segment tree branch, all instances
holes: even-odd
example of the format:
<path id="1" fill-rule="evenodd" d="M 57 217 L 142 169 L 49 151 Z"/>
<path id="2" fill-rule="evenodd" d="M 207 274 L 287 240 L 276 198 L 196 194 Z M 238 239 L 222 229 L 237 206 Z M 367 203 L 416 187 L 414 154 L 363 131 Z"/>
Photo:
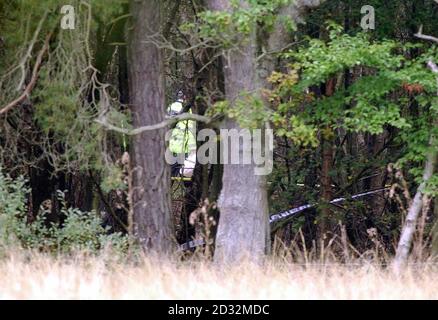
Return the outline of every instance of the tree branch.
<path id="1" fill-rule="evenodd" d="M 124 228 L 124 230 L 128 232 L 128 227 L 116 214 L 111 206 L 108 202 L 104 194 L 100 185 L 96 180 L 94 177 L 92 170 L 89 170 L 89 175 L 91 179 L 91 181 L 95 184 L 96 190 L 105 207 L 109 212 L 114 219 Z"/>
<path id="2" fill-rule="evenodd" d="M 438 74 L 438 66 L 431 60 L 429 60 L 427 65 L 431 70 L 433 72 L 437 74 Z"/>
<path id="3" fill-rule="evenodd" d="M 422 31 L 423 31 L 423 26 L 421 25 L 418 32 L 415 34 L 413 35 L 416 37 L 421 39 L 430 41 L 434 42 L 438 44 L 438 38 L 433 36 L 428 35 L 424 35 Z"/>
<path id="4" fill-rule="evenodd" d="M 25 81 L 26 73 L 26 65 L 28 62 L 28 60 L 32 58 L 32 52 L 34 47 L 38 40 L 38 37 L 44 24 L 49 12 L 47 9 L 39 22 L 24 56 L 23 56 L 18 65 L 15 66 L 6 72 L 2 77 L 1 81 L 2 81 L 18 69 L 20 69 L 21 76 L 17 87 L 16 91 L 20 91 Z"/>
<path id="5" fill-rule="evenodd" d="M 436 145 L 437 137 L 433 134 L 432 134 L 429 141 L 430 150 L 427 155 L 423 176 L 423 180 L 418 188 L 414 199 L 410 205 L 406 218 L 406 220 L 401 233 L 393 265 L 394 270 L 397 274 L 407 264 L 410 250 L 412 245 L 414 234 L 416 230 L 417 220 L 420 213 L 423 207 L 424 197 L 424 189 L 426 188 L 428 181 L 432 178 L 437 161 L 437 154 Z M 434 125 L 438 125 L 438 120 L 435 120 Z"/>
<path id="6" fill-rule="evenodd" d="M 211 123 L 216 119 L 196 114 L 187 113 L 183 113 L 175 116 L 168 117 L 163 121 L 159 123 L 151 125 L 145 126 L 130 130 L 117 127 L 107 122 L 105 117 L 101 117 L 95 120 L 95 122 L 101 125 L 107 129 L 113 131 L 127 135 L 132 136 L 140 134 L 147 131 L 157 130 L 171 125 L 180 121 L 192 120 L 209 124 Z"/>
<path id="7" fill-rule="evenodd" d="M 438 152 L 436 148 L 436 145 L 438 137 L 432 132 L 429 142 L 430 149 L 426 156 L 425 168 L 424 168 L 422 181 L 417 190 L 414 199 L 411 203 L 407 214 L 405 224 L 402 229 L 396 252 L 396 255 L 392 266 L 396 274 L 400 274 L 402 268 L 406 266 L 413 240 L 413 237 L 416 230 L 417 222 L 418 217 L 425 201 L 425 197 L 424 190 L 428 182 L 432 177 L 434 173 L 435 167 L 438 161 Z M 438 38 L 423 34 L 423 26 L 421 25 L 418 32 L 414 37 L 438 43 Z M 426 65 L 437 75 L 437 89 L 438 87 L 438 66 L 430 59 Z M 438 126 L 438 118 L 436 118 L 433 123 L 433 127 Z M 437 0 L 434 1 L 438 3 Z"/>
<path id="8" fill-rule="evenodd" d="M 5 106 L 0 110 L 0 116 L 6 113 L 17 105 L 25 100 L 30 94 L 36 84 L 38 76 L 39 71 L 42 63 L 43 58 L 46 52 L 49 48 L 49 43 L 52 36 L 54 32 L 50 32 L 46 37 L 44 44 L 39 53 L 36 60 L 32 73 L 31 80 L 27 86 L 22 94 L 16 99 Z"/>

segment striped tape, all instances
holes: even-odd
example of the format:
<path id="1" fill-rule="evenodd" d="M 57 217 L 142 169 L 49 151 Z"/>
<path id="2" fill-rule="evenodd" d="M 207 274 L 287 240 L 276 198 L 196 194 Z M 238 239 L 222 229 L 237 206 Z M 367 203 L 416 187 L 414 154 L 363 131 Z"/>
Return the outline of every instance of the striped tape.
<path id="1" fill-rule="evenodd" d="M 273 223 L 283 219 L 292 217 L 308 209 L 316 207 L 319 204 L 307 204 L 279 213 L 270 216 L 270 223 Z M 331 201 L 330 204 L 334 204 L 349 200 L 357 199 L 363 197 L 370 195 L 376 194 L 390 189 L 388 188 L 383 188 L 381 189 L 375 190 L 357 194 L 350 197 L 345 197 L 337 198 Z M 200 246 L 204 245 L 205 243 L 204 239 L 197 239 L 190 241 L 180 245 L 178 251 L 183 251 L 191 249 Z"/>

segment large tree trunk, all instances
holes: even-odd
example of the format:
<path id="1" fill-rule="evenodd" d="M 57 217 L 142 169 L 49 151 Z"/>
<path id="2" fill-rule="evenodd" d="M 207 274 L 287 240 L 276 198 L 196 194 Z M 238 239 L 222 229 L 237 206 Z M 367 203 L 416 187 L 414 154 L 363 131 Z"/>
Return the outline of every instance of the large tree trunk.
<path id="1" fill-rule="evenodd" d="M 254 170 L 257 166 L 253 164 L 224 164 L 222 190 L 218 202 L 220 213 L 220 217 L 216 240 L 215 260 L 224 263 L 233 263 L 241 260 L 250 254 L 252 259 L 257 261 L 264 256 L 268 247 L 269 229 L 268 203 L 265 176 L 256 176 Z M 239 46 L 239 50 L 232 50 L 224 60 L 225 86 L 226 99 L 232 104 L 236 103 L 239 99 L 239 95 L 244 92 L 254 92 L 257 88 L 257 82 L 255 58 L 256 54 L 255 29 L 247 41 Z M 211 10 L 230 11 L 230 2 L 223 0 L 209 0 Z M 234 120 L 226 119 L 223 124 L 222 129 L 240 129 L 239 125 Z M 240 140 L 239 147 L 240 160 L 243 158 L 243 144 Z M 242 5 L 247 5 L 245 1 L 241 1 Z"/>
<path id="2" fill-rule="evenodd" d="M 143 132 L 133 138 L 133 218 L 133 233 L 145 250 L 161 253 L 169 253 L 175 245 L 170 206 L 170 175 L 169 168 L 165 161 L 165 129 Z M 133 19 L 129 42 L 129 73 L 131 105 L 133 116 L 133 126 L 137 127 L 154 124 L 163 121 L 165 108 L 163 67 L 160 50 L 154 45 L 147 41 L 147 37 L 156 33 L 161 29 L 160 9 L 162 1 L 158 0 L 132 0 L 130 9 Z"/>
<path id="3" fill-rule="evenodd" d="M 220 217 L 216 242 L 215 260 L 226 263 L 232 263 L 240 260 L 249 254 L 253 260 L 260 261 L 270 249 L 270 241 L 268 203 L 268 198 L 266 188 L 266 176 L 255 175 L 254 170 L 257 166 L 253 163 L 248 165 L 224 164 L 223 185 L 219 200 Z M 267 59 L 258 66 L 256 62 L 256 40 L 255 28 L 247 41 L 241 43 L 238 49 L 228 53 L 224 59 L 225 87 L 226 98 L 232 105 L 239 101 L 239 95 L 243 92 L 255 92 L 265 82 L 263 78 L 268 76 L 275 68 L 275 59 Z M 295 22 L 299 22 L 299 17 L 307 6 L 317 6 L 321 0 L 312 1 L 300 0 L 286 9 Z M 278 29 L 267 43 L 268 51 L 278 50 L 288 37 L 282 25 L 278 22 Z M 229 1 L 223 0 L 209 0 L 208 5 L 211 10 L 231 11 Z M 240 129 L 239 125 L 233 120 L 227 118 L 222 127 L 226 129 Z M 242 142 L 239 147 L 240 159 L 244 152 Z M 248 2 L 241 0 L 241 6 L 248 6 Z"/>
<path id="4" fill-rule="evenodd" d="M 269 242 L 270 236 L 268 206 L 268 200 L 266 186 L 266 176 L 259 176 L 254 174 L 255 164 L 250 164 L 246 165 L 242 164 L 224 164 L 223 185 L 219 200 L 220 217 L 216 242 L 215 260 L 223 262 L 230 263 L 238 261 L 250 254 L 252 260 L 256 261 L 260 261 L 269 250 Z M 227 129 L 240 129 L 237 123 L 228 119 L 223 127 Z M 244 151 L 241 145 L 239 145 L 241 158 Z"/>

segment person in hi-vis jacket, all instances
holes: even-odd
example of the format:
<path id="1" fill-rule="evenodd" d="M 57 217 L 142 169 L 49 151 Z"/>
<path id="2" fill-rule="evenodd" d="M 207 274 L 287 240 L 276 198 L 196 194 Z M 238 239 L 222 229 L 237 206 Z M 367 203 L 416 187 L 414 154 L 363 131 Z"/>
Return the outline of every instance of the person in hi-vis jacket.
<path id="1" fill-rule="evenodd" d="M 183 154 L 185 160 L 184 165 L 177 163 L 172 165 L 171 174 L 174 178 L 174 176 L 182 175 L 191 178 L 196 160 L 196 140 L 195 136 L 196 132 L 196 122 L 192 120 L 185 120 L 183 121 L 179 121 L 172 130 L 169 142 L 169 150 L 176 156 Z M 180 114 L 183 112 L 183 105 L 185 101 L 184 93 L 180 90 L 177 95 L 177 100 L 169 106 L 167 111 L 168 115 L 172 116 Z M 188 113 L 192 113 L 190 109 Z"/>

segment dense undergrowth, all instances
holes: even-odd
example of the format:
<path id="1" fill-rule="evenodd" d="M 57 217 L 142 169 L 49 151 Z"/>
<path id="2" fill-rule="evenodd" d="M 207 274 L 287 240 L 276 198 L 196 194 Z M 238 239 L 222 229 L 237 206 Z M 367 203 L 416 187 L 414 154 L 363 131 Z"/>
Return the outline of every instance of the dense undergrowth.
<path id="1" fill-rule="evenodd" d="M 51 253 L 70 253 L 74 251 L 83 251 L 91 253 L 97 253 L 103 249 L 109 247 L 116 252 L 125 253 L 128 248 L 128 237 L 118 233 L 109 233 L 109 228 L 104 226 L 100 217 L 95 211 L 83 212 L 76 208 L 71 208 L 66 205 L 63 192 L 57 192 L 62 206 L 60 210 L 62 221 L 58 222 L 50 222 L 47 218 L 50 213 L 50 208 L 41 207 L 38 215 L 32 222 L 28 212 L 26 201 L 29 190 L 26 185 L 26 180 L 21 177 L 15 179 L 3 174 L 0 169 L 0 247 L 6 248 L 11 246 Z"/>

